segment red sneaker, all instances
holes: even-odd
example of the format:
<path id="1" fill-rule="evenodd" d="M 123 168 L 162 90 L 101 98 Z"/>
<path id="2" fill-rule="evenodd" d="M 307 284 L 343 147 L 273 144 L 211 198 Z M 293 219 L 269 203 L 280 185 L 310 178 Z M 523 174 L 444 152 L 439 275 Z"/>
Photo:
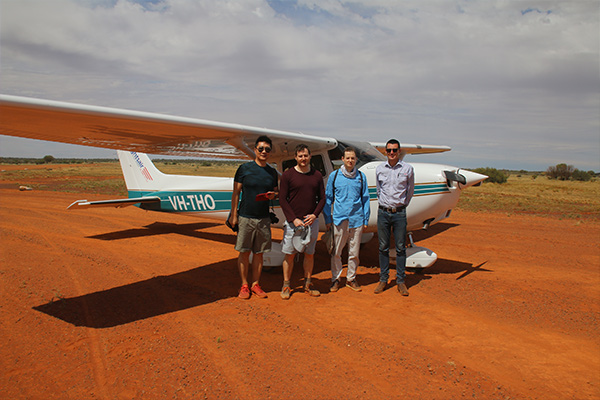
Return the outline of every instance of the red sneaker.
<path id="1" fill-rule="evenodd" d="M 242 299 L 246 300 L 250 298 L 250 292 L 248 284 L 243 284 L 240 290 L 238 297 L 241 299 Z"/>
<path id="2" fill-rule="evenodd" d="M 262 298 L 267 298 L 267 294 L 264 292 L 258 284 L 254 284 L 256 285 L 253 285 L 251 290 L 257 297 Z"/>

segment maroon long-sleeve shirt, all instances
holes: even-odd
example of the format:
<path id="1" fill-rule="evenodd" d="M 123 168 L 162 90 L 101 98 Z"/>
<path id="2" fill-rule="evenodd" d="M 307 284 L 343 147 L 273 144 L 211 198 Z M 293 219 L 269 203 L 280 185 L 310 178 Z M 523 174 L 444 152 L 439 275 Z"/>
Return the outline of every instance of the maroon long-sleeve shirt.
<path id="1" fill-rule="evenodd" d="M 280 184 L 279 201 L 287 221 L 292 224 L 295 218 L 303 219 L 307 214 L 313 214 L 318 217 L 324 207 L 325 201 L 325 191 L 322 174 L 319 171 L 312 168 L 308 173 L 304 174 L 299 172 L 294 168 L 290 168 L 283 173 L 281 177 Z"/>

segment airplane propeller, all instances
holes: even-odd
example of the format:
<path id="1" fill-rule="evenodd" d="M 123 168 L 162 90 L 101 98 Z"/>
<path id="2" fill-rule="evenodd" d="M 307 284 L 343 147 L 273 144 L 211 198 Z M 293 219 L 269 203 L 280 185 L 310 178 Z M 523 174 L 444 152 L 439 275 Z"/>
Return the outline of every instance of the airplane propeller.
<path id="1" fill-rule="evenodd" d="M 488 178 L 488 176 L 467 170 L 463 170 L 457 169 L 456 171 L 444 170 L 443 172 L 447 180 L 448 186 L 452 186 L 451 182 L 457 182 L 460 189 L 473 186 L 478 186 L 483 181 Z"/>

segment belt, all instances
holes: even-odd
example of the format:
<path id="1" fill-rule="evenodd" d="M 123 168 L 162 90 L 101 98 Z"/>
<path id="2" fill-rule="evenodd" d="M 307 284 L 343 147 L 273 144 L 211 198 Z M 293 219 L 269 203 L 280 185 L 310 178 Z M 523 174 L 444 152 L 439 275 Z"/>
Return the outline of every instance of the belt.
<path id="1" fill-rule="evenodd" d="M 388 208 L 381 206 L 379 206 L 379 209 L 383 210 L 390 213 L 395 213 L 403 210 L 407 207 L 406 206 L 402 206 L 393 208 Z"/>

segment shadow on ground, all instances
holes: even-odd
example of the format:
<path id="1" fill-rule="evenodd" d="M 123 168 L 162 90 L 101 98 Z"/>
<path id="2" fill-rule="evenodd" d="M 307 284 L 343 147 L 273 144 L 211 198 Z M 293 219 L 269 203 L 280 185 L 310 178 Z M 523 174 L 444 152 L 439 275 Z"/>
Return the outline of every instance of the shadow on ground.
<path id="1" fill-rule="evenodd" d="M 236 293 L 237 281 L 233 282 L 237 273 L 236 259 L 231 259 L 200 267 L 187 271 L 171 275 L 154 277 L 150 279 L 80 296 L 71 298 L 65 298 L 34 307 L 34 309 L 77 326 L 84 326 L 96 328 L 104 328 L 116 326 L 160 315 L 187 309 L 230 297 Z M 225 279 L 232 282 L 225 285 L 219 283 Z M 215 291 L 216 287 L 223 291 Z"/>

